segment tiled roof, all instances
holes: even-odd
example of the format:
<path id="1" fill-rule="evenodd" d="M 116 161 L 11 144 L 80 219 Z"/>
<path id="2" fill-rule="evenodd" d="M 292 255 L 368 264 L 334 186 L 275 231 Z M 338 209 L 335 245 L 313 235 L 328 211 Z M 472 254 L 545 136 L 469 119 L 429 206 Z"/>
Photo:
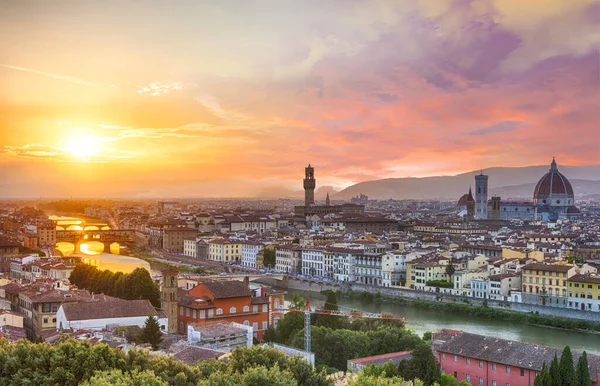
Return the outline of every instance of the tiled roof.
<path id="1" fill-rule="evenodd" d="M 205 281 L 200 284 L 203 285 L 211 292 L 216 299 L 227 298 L 242 297 L 251 296 L 251 293 L 246 284 L 240 281 L 233 280 L 231 281 Z"/>
<path id="2" fill-rule="evenodd" d="M 396 366 L 404 359 L 408 360 L 412 359 L 411 351 L 404 351 L 402 352 L 397 352 L 368 357 L 352 359 L 350 362 L 359 363 L 363 365 L 367 366 L 371 364 L 377 364 L 379 365 L 384 364 L 391 360 Z"/>
<path id="3" fill-rule="evenodd" d="M 560 359 L 562 350 L 556 348 L 518 341 L 513 341 L 463 332 L 450 337 L 442 344 L 436 348 L 437 351 L 455 355 L 507 365 L 530 369 L 540 371 L 544 362 L 548 364 L 552 362 L 555 352 Z M 600 362 L 600 355 L 588 354 L 588 362 L 590 366 L 590 374 L 593 380 L 597 379 Z M 573 357 L 575 364 L 581 353 L 573 352 Z"/>
<path id="4" fill-rule="evenodd" d="M 199 362 L 210 359 L 215 359 L 224 354 L 221 352 L 210 349 L 197 347 L 187 347 L 173 355 L 175 360 L 181 361 L 191 366 Z"/>
<path id="5" fill-rule="evenodd" d="M 94 302 L 67 304 L 62 304 L 62 306 L 68 321 L 97 319 L 116 318 L 146 316 L 158 316 L 159 314 L 152 305 L 149 300 L 126 300 L 107 297 L 107 299 Z"/>
<path id="6" fill-rule="evenodd" d="M 577 274 L 568 279 L 568 281 L 572 282 L 576 282 L 591 283 L 600 284 L 600 276 L 593 276 L 587 275 Z"/>
<path id="7" fill-rule="evenodd" d="M 542 271 L 563 272 L 567 272 L 573 268 L 575 267 L 571 265 L 548 264 L 536 263 L 532 263 L 526 265 L 521 268 L 524 270 L 537 270 Z"/>

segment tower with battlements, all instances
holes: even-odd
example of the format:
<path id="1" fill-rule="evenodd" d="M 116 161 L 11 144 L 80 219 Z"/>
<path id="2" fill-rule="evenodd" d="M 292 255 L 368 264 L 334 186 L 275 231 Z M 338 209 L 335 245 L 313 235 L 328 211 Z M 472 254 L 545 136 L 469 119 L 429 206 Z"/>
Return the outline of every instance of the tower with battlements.
<path id="1" fill-rule="evenodd" d="M 303 181 L 304 188 L 305 192 L 305 207 L 309 207 L 314 204 L 314 192 L 316 185 L 316 181 L 314 177 L 314 168 L 309 164 L 305 169 L 305 177 Z"/>
<path id="2" fill-rule="evenodd" d="M 163 282 L 161 294 L 161 308 L 167 315 L 168 319 L 167 330 L 168 334 L 176 334 L 178 331 L 177 309 L 178 271 L 175 269 L 166 268 L 162 270 L 163 278 Z"/>

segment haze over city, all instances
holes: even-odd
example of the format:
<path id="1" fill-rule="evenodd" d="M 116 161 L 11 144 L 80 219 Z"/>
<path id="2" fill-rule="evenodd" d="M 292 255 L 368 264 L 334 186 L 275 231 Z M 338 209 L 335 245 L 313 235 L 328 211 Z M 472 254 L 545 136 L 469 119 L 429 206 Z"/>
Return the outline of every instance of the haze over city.
<path id="1" fill-rule="evenodd" d="M 512 167 L 549 164 L 554 155 L 561 165 L 579 166 L 599 164 L 600 80 L 600 8 L 595 1 L 532 0 L 460 1 L 432 0 L 409 1 L 373 0 L 316 1 L 124 2 L 118 6 L 104 1 L 3 1 L 0 7 L 0 34 L 5 37 L 0 50 L 0 160 L 2 197 L 80 197 L 251 196 L 298 190 L 305 165 L 317 165 L 318 185 L 340 189 L 361 181 L 395 177 L 448 175 L 497 166 Z"/>

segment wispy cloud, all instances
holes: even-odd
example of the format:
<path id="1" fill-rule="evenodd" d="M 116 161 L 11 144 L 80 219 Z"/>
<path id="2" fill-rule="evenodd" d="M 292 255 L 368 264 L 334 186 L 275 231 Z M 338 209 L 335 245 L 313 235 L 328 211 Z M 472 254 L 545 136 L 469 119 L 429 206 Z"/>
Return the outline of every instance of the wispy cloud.
<path id="1" fill-rule="evenodd" d="M 137 94 L 149 94 L 152 96 L 159 96 L 171 92 L 176 92 L 188 89 L 197 87 L 197 84 L 193 83 L 184 83 L 178 82 L 170 84 L 159 82 L 151 82 L 145 85 L 139 85 L 137 88 Z"/>
<path id="2" fill-rule="evenodd" d="M 15 146 L 3 146 L 3 152 L 16 156 L 24 158 L 34 159 L 45 158 L 54 158 L 62 156 L 64 154 L 63 150 L 55 146 L 39 144 L 25 144 L 27 145 Z"/>
<path id="3" fill-rule="evenodd" d="M 101 86 L 98 84 L 81 79 L 69 76 L 60 75 L 38 70 L 16 66 L 4 64 L 0 64 L 0 67 L 26 72 L 32 73 L 59 80 L 68 82 L 87 86 L 96 87 Z"/>
<path id="4" fill-rule="evenodd" d="M 490 134 L 495 133 L 499 133 L 510 132 L 515 130 L 522 126 L 522 122 L 510 121 L 502 121 L 504 122 L 499 122 L 495 124 L 488 127 L 482 128 L 470 132 L 467 134 L 474 136 L 478 136 Z"/>

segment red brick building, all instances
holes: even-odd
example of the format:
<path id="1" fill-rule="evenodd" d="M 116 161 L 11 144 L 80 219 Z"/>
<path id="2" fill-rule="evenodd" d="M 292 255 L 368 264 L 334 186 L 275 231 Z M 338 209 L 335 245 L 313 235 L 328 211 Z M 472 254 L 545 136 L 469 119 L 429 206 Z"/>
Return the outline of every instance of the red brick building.
<path id="1" fill-rule="evenodd" d="M 234 322 L 253 327 L 255 338 L 261 339 L 264 332 L 268 327 L 275 324 L 278 319 L 283 317 L 283 312 L 278 306 L 283 306 L 283 292 L 271 291 L 262 289 L 251 291 L 248 286 L 247 282 L 243 282 L 235 281 L 205 281 L 188 291 L 179 288 L 178 297 L 178 331 L 185 335 L 188 323 L 195 323 L 199 326 L 220 323 L 229 324 Z"/>
<path id="2" fill-rule="evenodd" d="M 559 359 L 563 351 L 552 347 L 540 346 L 535 344 L 501 339 L 451 330 L 443 330 L 433 336 L 433 349 L 437 359 L 441 366 L 442 372 L 452 375 L 459 380 L 465 380 L 475 386 L 523 386 L 528 385 L 533 386 L 535 378 L 541 370 L 544 362 L 550 364 L 556 352 Z M 600 355 L 587 354 L 593 385 L 598 386 L 598 374 L 600 370 Z M 575 365 L 581 353 L 573 352 Z"/>

